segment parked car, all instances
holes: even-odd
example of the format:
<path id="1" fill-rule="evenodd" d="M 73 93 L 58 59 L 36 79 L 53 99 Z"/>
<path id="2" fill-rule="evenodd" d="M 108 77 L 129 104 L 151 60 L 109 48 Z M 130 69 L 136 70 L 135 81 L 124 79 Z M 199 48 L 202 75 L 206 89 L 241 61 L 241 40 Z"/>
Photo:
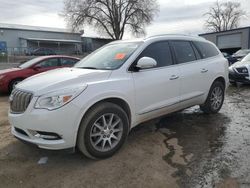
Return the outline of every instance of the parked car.
<path id="1" fill-rule="evenodd" d="M 56 55 L 56 52 L 54 50 L 46 48 L 36 48 L 38 49 L 32 50 L 26 53 L 26 55 L 35 56 L 39 56 L 52 55 Z"/>
<path id="2" fill-rule="evenodd" d="M 241 61 L 237 62 L 229 67 L 229 79 L 231 84 L 236 84 L 238 82 L 242 83 L 246 83 L 249 84 L 250 82 L 249 71 L 250 73 L 250 54 L 246 55 Z"/>
<path id="3" fill-rule="evenodd" d="M 250 49 L 241 49 L 243 50 L 239 50 L 231 56 L 227 58 L 229 62 L 230 65 L 234 64 L 236 62 L 241 60 L 247 55 L 250 53 Z"/>
<path id="4" fill-rule="evenodd" d="M 104 158 L 112 156 L 124 143 L 130 130 L 141 122 L 196 105 L 200 105 L 201 110 L 210 114 L 217 113 L 221 108 L 224 98 L 224 91 L 228 84 L 228 62 L 214 44 L 202 38 L 177 35 L 165 35 L 146 38 L 145 40 L 118 41 L 108 44 L 94 52 L 79 62 L 72 68 L 65 68 L 44 73 L 30 78 L 18 84 L 10 97 L 10 106 L 9 119 L 12 126 L 12 134 L 22 140 L 35 144 L 41 148 L 54 150 L 78 147 L 81 152 L 91 158 Z"/>
<path id="5" fill-rule="evenodd" d="M 222 53 L 225 58 L 229 58 L 230 56 L 230 54 L 226 52 L 222 52 Z"/>
<path id="6" fill-rule="evenodd" d="M 64 67 L 70 67 L 80 60 L 81 59 L 73 57 L 67 56 L 62 56 L 56 55 L 58 56 L 44 56 L 35 58 L 24 63 L 23 63 L 16 68 L 12 68 L 3 70 L 0 70 L 0 91 L 5 93 L 7 92 L 11 92 L 15 86 L 17 84 L 23 80 L 29 77 L 39 73 L 47 71 L 53 69 Z"/>

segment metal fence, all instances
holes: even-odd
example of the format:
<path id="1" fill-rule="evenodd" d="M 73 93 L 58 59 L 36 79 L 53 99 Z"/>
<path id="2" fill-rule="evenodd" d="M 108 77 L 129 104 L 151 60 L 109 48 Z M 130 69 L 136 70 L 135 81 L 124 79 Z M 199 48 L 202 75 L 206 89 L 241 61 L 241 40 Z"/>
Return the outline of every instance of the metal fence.
<path id="1" fill-rule="evenodd" d="M 27 48 L 7 48 L 7 50 L 5 51 L 0 51 L 0 63 L 20 63 L 31 59 L 37 56 L 48 55 L 66 55 L 78 57 L 83 57 L 87 55 L 88 53 L 85 52 L 85 53 L 75 50 L 59 49 L 50 49 L 52 53 L 36 54 L 33 53 L 35 49 Z"/>

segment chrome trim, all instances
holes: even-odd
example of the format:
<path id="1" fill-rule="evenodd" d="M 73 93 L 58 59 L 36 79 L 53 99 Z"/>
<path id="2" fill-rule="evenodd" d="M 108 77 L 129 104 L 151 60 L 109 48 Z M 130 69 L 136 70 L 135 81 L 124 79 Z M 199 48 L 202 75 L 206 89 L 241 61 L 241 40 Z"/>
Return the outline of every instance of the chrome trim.
<path id="1" fill-rule="evenodd" d="M 150 110 L 140 113 L 137 115 L 142 115 L 148 113 L 158 110 L 168 107 L 181 103 L 195 98 L 199 97 L 204 95 L 204 93 L 198 95 L 185 99 L 183 99 L 177 102 L 175 102 L 171 104 L 170 104 L 160 107 Z"/>
<path id="2" fill-rule="evenodd" d="M 173 106 L 181 102 L 178 102 L 180 101 L 176 102 L 175 102 L 171 104 L 170 104 L 160 107 L 158 107 L 154 109 L 143 112 L 139 113 L 139 115 L 141 115 L 151 112 L 162 109 L 168 107 Z"/>
<path id="3" fill-rule="evenodd" d="M 206 93 L 203 93 L 192 97 L 188 97 L 190 98 L 180 100 L 180 104 L 182 102 L 188 101 L 186 100 L 191 100 L 191 99 L 199 97 L 204 95 Z"/>
<path id="4" fill-rule="evenodd" d="M 175 80 L 179 78 L 179 76 L 173 75 L 172 75 L 169 80 Z"/>
<path id="5" fill-rule="evenodd" d="M 33 97 L 33 94 L 31 92 L 27 92 L 20 90 L 16 89 L 15 88 L 11 94 L 10 99 L 10 112 L 14 114 L 20 114 L 24 112 L 25 112 L 29 105 Z"/>

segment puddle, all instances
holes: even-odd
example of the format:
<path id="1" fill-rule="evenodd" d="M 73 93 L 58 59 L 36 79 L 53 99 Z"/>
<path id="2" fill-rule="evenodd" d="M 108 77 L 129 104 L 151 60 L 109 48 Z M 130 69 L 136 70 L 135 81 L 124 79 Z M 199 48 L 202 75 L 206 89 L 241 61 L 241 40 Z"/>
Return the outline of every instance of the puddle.
<path id="1" fill-rule="evenodd" d="M 176 173 L 172 174 L 172 176 L 178 179 L 178 184 L 182 187 L 223 187 L 223 185 L 227 185 L 231 177 L 236 178 L 238 185 L 244 186 L 250 179 L 250 160 L 248 159 L 250 155 L 250 124 L 249 120 L 250 114 L 250 102 L 248 102 L 250 98 L 250 87 L 245 87 L 241 88 L 229 88 L 222 110 L 218 114 L 210 115 L 203 114 L 200 110 L 198 106 L 161 118 L 156 124 L 157 130 L 165 136 L 164 144 L 170 152 L 163 156 L 163 158 L 168 164 L 177 169 Z M 225 183 L 219 183 L 225 181 Z"/>

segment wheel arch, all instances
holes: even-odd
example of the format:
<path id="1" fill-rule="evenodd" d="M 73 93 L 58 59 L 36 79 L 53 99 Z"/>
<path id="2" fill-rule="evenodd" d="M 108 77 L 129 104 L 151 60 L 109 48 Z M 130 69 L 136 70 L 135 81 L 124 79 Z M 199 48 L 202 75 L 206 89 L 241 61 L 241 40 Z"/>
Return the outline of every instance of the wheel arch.
<path id="1" fill-rule="evenodd" d="M 80 121 L 78 122 L 78 126 L 76 132 L 75 143 L 75 147 L 79 134 L 79 130 L 82 122 L 86 116 L 89 111 L 97 105 L 98 105 L 104 102 L 109 102 L 117 105 L 121 107 L 125 112 L 128 116 L 129 120 L 129 129 L 130 131 L 132 120 L 132 115 L 130 107 L 128 102 L 125 100 L 119 97 L 106 97 L 108 98 L 103 98 L 99 100 L 94 102 L 90 105 L 89 106 L 84 112 L 81 117 Z"/>
<path id="2" fill-rule="evenodd" d="M 10 88 L 13 81 L 18 80 L 24 80 L 25 78 L 26 77 L 22 77 L 18 76 L 20 77 L 14 77 L 9 80 L 8 85 L 8 90 L 10 93 L 10 89 L 12 88 Z"/>
<path id="3" fill-rule="evenodd" d="M 109 102 L 117 105 L 121 107 L 125 112 L 128 116 L 129 120 L 129 128 L 131 128 L 132 118 L 132 114 L 130 106 L 128 102 L 122 98 L 120 97 L 106 97 L 94 102 L 90 105 L 89 106 L 84 112 L 81 117 L 81 121 L 79 123 L 77 132 L 78 132 L 80 125 L 87 113 L 93 108 L 97 105 L 99 105 L 101 103 L 105 102 Z"/>
<path id="4" fill-rule="evenodd" d="M 210 87 L 211 89 L 211 86 L 212 86 L 214 82 L 218 81 L 222 83 L 223 83 L 224 87 L 226 87 L 226 81 L 224 77 L 223 76 L 219 76 L 213 81 Z"/>

